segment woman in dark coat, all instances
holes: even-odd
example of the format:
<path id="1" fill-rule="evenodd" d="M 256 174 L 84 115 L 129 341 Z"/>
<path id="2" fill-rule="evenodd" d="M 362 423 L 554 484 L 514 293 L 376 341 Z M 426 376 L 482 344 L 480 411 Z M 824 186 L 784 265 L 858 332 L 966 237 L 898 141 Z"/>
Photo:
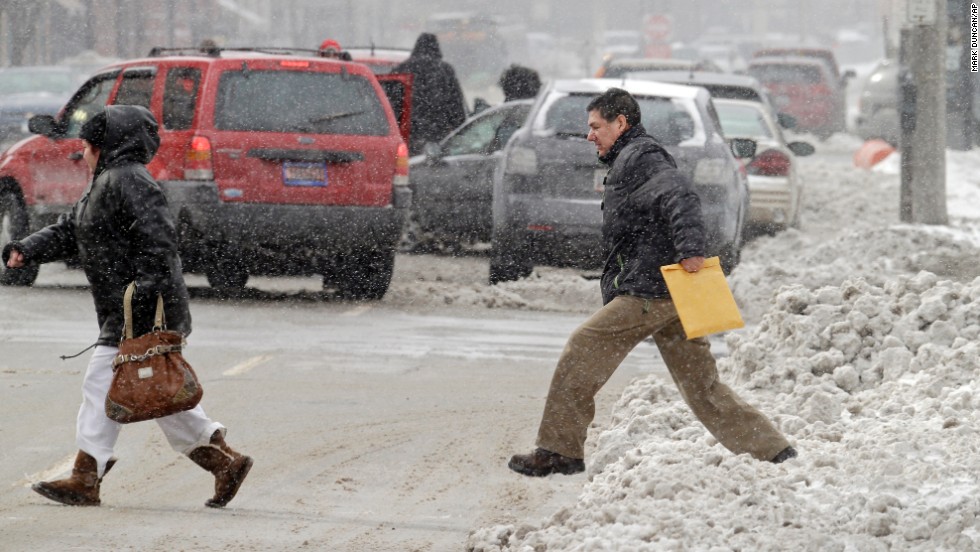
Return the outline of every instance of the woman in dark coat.
<path id="1" fill-rule="evenodd" d="M 84 157 L 93 172 L 92 183 L 74 207 L 56 223 L 3 248 L 3 260 L 9 268 L 68 259 L 77 256 L 89 282 L 101 331 L 83 381 L 83 400 L 77 419 L 76 442 L 79 450 L 70 478 L 34 484 L 33 489 L 49 499 L 69 505 L 100 505 L 99 491 L 101 479 L 116 461 L 112 453 L 122 425 L 106 417 L 104 405 L 113 374 L 112 361 L 117 354 L 123 327 L 123 294 L 128 284 L 135 281 L 134 310 L 134 336 L 150 332 L 157 295 L 163 296 L 168 328 L 188 335 L 191 330 L 188 293 L 183 278 L 174 224 L 163 192 L 145 167 L 159 148 L 157 122 L 147 109 L 137 106 L 110 106 L 83 125 L 80 135 L 85 144 Z M 215 494 L 205 505 L 220 508 L 234 497 L 253 460 L 232 450 L 224 441 L 225 427 L 209 419 L 200 404 L 194 409 L 156 420 L 172 447 L 215 475 Z"/>
<path id="2" fill-rule="evenodd" d="M 422 153 L 425 144 L 429 142 L 438 142 L 466 120 L 465 98 L 453 67 L 442 59 L 442 54 L 436 35 L 429 33 L 422 33 L 418 38 L 410 57 L 393 69 L 392 73 L 408 73 L 413 75 L 411 111 L 411 128 L 409 149 L 412 156 Z"/>

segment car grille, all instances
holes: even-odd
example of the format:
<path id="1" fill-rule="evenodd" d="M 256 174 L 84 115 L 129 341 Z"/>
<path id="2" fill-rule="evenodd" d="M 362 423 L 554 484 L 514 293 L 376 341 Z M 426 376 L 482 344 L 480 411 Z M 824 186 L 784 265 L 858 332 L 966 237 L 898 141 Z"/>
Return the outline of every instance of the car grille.
<path id="1" fill-rule="evenodd" d="M 783 207 L 787 206 L 790 200 L 790 193 L 787 191 L 760 191 L 752 190 L 750 197 L 750 205 L 758 207 Z"/>

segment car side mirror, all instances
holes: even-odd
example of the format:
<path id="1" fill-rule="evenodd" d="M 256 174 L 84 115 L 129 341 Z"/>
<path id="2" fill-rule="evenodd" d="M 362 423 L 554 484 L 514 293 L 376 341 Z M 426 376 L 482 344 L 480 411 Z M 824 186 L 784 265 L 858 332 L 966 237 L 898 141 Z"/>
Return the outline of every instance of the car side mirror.
<path id="1" fill-rule="evenodd" d="M 788 129 L 792 129 L 796 127 L 798 123 L 796 118 L 791 115 L 785 113 L 777 113 L 777 118 L 779 125 L 783 128 Z"/>
<path id="2" fill-rule="evenodd" d="M 796 142 L 792 142 L 786 145 L 796 156 L 803 157 L 811 155 L 816 152 L 814 146 L 807 142 L 798 141 Z"/>
<path id="3" fill-rule="evenodd" d="M 436 162 L 440 160 L 444 157 L 444 152 L 440 144 L 435 142 L 427 142 L 423 148 L 423 153 L 429 162 Z"/>
<path id="4" fill-rule="evenodd" d="M 470 116 L 473 116 L 482 112 L 491 107 L 489 103 L 485 99 L 481 97 L 477 97 L 474 101 L 474 107 L 472 112 Z"/>
<path id="5" fill-rule="evenodd" d="M 59 134 L 59 126 L 53 116 L 49 115 L 34 115 L 28 121 L 28 128 L 31 133 L 37 134 L 52 138 Z"/>
<path id="6" fill-rule="evenodd" d="M 757 149 L 757 142 L 753 140 L 745 138 L 732 138 L 730 142 L 731 151 L 736 158 L 741 159 L 751 158 L 755 156 Z"/>

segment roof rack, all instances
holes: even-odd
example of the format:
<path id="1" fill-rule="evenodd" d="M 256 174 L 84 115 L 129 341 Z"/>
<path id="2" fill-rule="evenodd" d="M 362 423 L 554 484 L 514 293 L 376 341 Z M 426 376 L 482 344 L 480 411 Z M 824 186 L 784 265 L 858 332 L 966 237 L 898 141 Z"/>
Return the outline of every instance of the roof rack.
<path id="1" fill-rule="evenodd" d="M 345 47 L 344 50 L 369 50 L 373 55 L 375 51 L 379 50 L 402 51 L 411 52 L 411 48 L 402 47 L 386 46 L 379 46 L 372 44 L 368 45 L 360 45 Z"/>
<path id="2" fill-rule="evenodd" d="M 167 55 L 185 56 L 198 55 L 202 55 L 212 57 L 221 57 L 221 52 L 249 52 L 264 53 L 274 55 L 302 55 L 319 56 L 319 50 L 315 49 L 310 49 L 272 46 L 274 47 L 157 47 L 153 47 L 149 53 L 149 57 L 159 57 Z"/>

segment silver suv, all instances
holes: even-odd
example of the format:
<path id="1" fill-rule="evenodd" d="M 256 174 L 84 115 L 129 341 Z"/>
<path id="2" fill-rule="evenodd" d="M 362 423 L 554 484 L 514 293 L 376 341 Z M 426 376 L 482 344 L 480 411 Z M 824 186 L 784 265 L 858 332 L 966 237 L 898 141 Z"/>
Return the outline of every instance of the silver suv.
<path id="1" fill-rule="evenodd" d="M 587 141 L 587 106 L 594 97 L 615 86 L 631 92 L 640 104 L 643 127 L 666 148 L 693 183 L 701 199 L 710 254 L 721 256 L 724 269 L 731 270 L 739 261 L 749 200 L 746 178 L 721 132 L 720 125 L 708 92 L 702 88 L 652 82 L 615 79 L 584 79 L 553 82 L 539 93 L 527 122 L 508 143 L 494 185 L 492 247 L 490 267 L 490 284 L 528 276 L 535 264 L 573 265 L 588 268 L 599 266 L 603 260 L 601 238 L 603 181 L 608 168 L 599 163 L 594 145 Z"/>

